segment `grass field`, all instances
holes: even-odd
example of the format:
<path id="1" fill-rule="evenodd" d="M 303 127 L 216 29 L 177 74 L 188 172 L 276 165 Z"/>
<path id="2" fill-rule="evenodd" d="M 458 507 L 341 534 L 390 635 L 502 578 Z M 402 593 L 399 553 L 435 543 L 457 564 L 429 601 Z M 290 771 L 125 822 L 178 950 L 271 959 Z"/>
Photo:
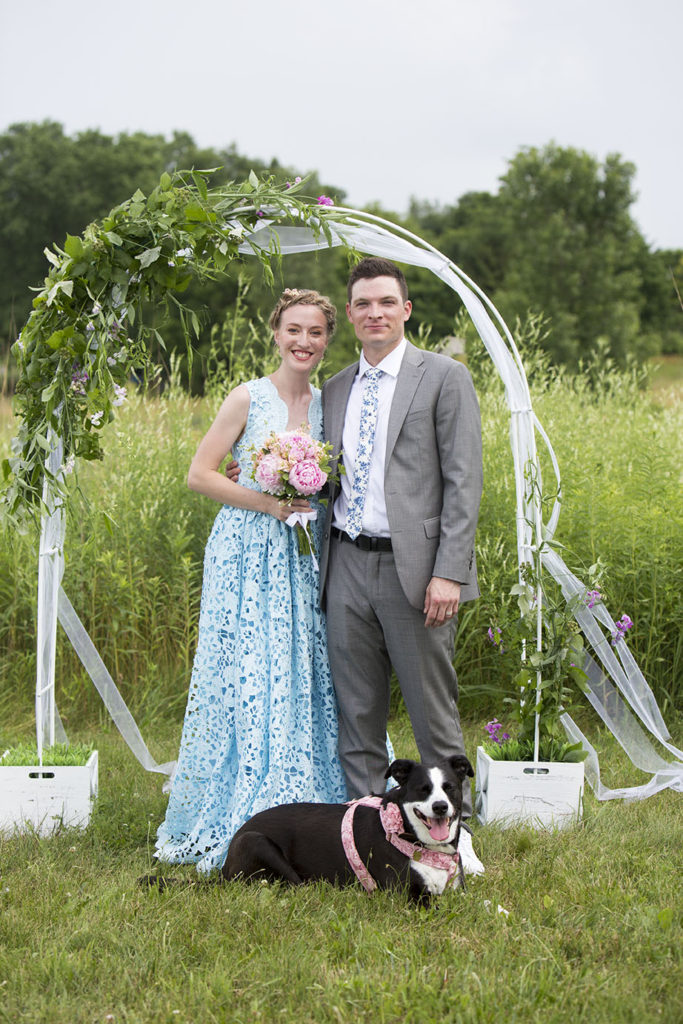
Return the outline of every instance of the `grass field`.
<path id="1" fill-rule="evenodd" d="M 665 792 L 645 802 L 600 804 L 587 795 L 584 822 L 559 834 L 477 828 L 474 845 L 486 864 L 486 875 L 469 881 L 467 893 L 447 893 L 426 910 L 415 909 L 402 894 L 367 895 L 359 886 L 341 891 L 322 884 L 293 889 L 276 886 L 212 885 L 198 880 L 192 868 L 165 868 L 182 883 L 161 894 L 139 888 L 136 877 L 150 871 L 154 832 L 166 806 L 158 776 L 146 775 L 106 724 L 96 734 L 101 762 L 100 796 L 90 828 L 41 839 L 31 836 L 0 840 L 0 1021 L 61 1024 L 113 1021 L 129 1024 L 205 1024 L 287 1021 L 316 1024 L 464 1022 L 667 1022 L 677 1024 L 683 1014 L 681 887 L 683 839 L 680 794 Z M 151 750 L 161 760 L 175 755 L 179 727 L 159 722 Z M 391 724 L 399 753 L 413 752 L 404 720 Z M 614 745 L 604 736 L 600 747 L 610 763 L 619 759 Z M 465 726 L 472 751 L 481 733 L 481 724 Z"/>
<path id="2" fill-rule="evenodd" d="M 183 883 L 161 894 L 140 889 L 135 879 L 152 868 L 153 837 L 166 807 L 159 777 L 144 774 L 120 740 L 64 639 L 59 638 L 57 674 L 58 704 L 72 740 L 94 741 L 100 753 L 100 795 L 90 828 L 41 840 L 31 835 L 0 839 L 0 1021 L 69 1024 L 111 1021 L 133 1024 L 248 1022 L 496 1022 L 676 1022 L 683 1019 L 681 886 L 683 831 L 680 794 L 665 792 L 641 803 L 599 803 L 587 794 L 584 822 L 560 834 L 477 827 L 474 844 L 487 866 L 485 877 L 471 880 L 466 894 L 447 893 L 427 910 L 416 910 L 401 896 L 315 886 L 298 889 L 200 884 L 192 868 L 171 870 Z M 65 587 L 160 761 L 175 758 L 196 634 L 202 551 L 216 509 L 188 491 L 183 480 L 197 439 L 210 418 L 210 405 L 174 393 L 168 399 L 131 402 L 107 436 L 108 458 L 78 475 L 83 494 L 69 521 Z M 565 485 L 560 539 L 585 566 L 601 555 L 607 566 L 605 593 L 614 616 L 628 612 L 636 624 L 629 640 L 680 747 L 683 646 L 680 627 L 681 566 L 680 463 L 683 406 L 675 384 L 644 393 L 627 375 L 612 372 L 596 385 L 577 379 L 535 380 L 534 404 L 557 449 Z M 507 414 L 496 381 L 480 375 L 486 483 L 478 540 L 483 598 L 463 613 L 456 657 L 469 754 L 483 738 L 486 718 L 500 714 L 507 681 L 501 678 L 485 630 L 516 579 Z M 33 724 L 35 537 L 4 536 L 0 555 L 0 745 L 30 738 Z M 625 785 L 645 780 L 588 714 L 582 724 L 598 749 L 606 785 Z M 414 755 L 407 721 L 395 707 L 391 730 L 398 756 Z M 6 402 L 0 410 L 0 455 L 7 451 L 12 427 Z"/>

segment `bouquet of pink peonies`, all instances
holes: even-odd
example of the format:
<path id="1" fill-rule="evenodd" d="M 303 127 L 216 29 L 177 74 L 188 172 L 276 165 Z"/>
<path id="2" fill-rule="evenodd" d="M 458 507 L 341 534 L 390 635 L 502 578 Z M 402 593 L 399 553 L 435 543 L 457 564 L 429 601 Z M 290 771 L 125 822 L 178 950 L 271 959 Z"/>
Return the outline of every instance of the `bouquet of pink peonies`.
<path id="1" fill-rule="evenodd" d="M 303 427 L 299 430 L 271 434 L 260 449 L 254 449 L 252 477 L 265 492 L 272 494 L 284 502 L 294 498 L 307 498 L 319 492 L 327 481 L 330 471 L 331 444 L 315 440 Z M 308 522 L 315 520 L 317 513 L 314 509 L 308 513 L 293 513 L 286 523 L 296 528 L 299 542 L 299 552 L 313 555 L 311 539 L 307 529 Z"/>

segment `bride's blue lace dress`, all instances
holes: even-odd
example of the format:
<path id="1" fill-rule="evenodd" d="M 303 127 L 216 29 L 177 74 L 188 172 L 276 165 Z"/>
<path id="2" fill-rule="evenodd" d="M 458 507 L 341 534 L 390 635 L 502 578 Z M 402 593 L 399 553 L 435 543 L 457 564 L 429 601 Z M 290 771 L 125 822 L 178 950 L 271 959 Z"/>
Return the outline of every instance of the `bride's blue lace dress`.
<path id="1" fill-rule="evenodd" d="M 268 514 L 224 506 L 217 517 L 206 548 L 199 634 L 178 761 L 166 816 L 157 834 L 157 857 L 173 863 L 196 862 L 200 872 L 221 867 L 232 835 L 251 815 L 276 804 L 305 801 L 342 802 L 347 796 L 337 753 L 337 714 L 327 655 L 325 623 L 318 604 L 318 575 L 309 556 L 299 556 L 296 531 Z M 246 428 L 232 452 L 241 467 L 240 484 L 259 489 L 251 477 L 251 446 L 261 447 L 270 432 L 287 430 L 288 410 L 271 381 L 266 378 L 246 383 L 252 398 Z M 312 435 L 322 439 L 322 411 L 319 391 L 314 389 L 308 416 Z M 317 551 L 323 516 L 313 524 Z"/>

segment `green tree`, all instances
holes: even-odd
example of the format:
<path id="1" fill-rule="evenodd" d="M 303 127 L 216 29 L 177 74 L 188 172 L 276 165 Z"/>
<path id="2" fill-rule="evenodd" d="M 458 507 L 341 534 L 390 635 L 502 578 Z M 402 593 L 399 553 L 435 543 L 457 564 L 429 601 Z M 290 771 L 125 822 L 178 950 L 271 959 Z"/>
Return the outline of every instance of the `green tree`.
<path id="1" fill-rule="evenodd" d="M 629 212 L 634 199 L 632 184 L 636 168 L 616 155 L 609 155 L 602 166 L 586 152 L 551 144 L 542 149 L 527 147 L 518 153 L 503 176 L 498 198 L 505 234 L 506 269 L 495 297 L 504 316 L 510 317 L 530 307 L 551 317 L 549 342 L 556 360 L 571 363 L 591 353 L 600 339 L 614 357 L 622 360 L 628 352 L 637 352 L 640 342 L 641 276 L 638 262 L 643 240 Z"/>
<path id="2" fill-rule="evenodd" d="M 683 250 L 659 250 L 652 253 L 645 246 L 640 257 L 640 269 L 642 280 L 642 306 L 641 319 L 643 331 L 654 353 L 674 354 L 683 354 Z"/>
<path id="3" fill-rule="evenodd" d="M 411 226 L 459 265 L 493 300 L 510 326 L 529 311 L 546 315 L 550 326 L 543 343 L 555 361 L 573 364 L 599 347 L 622 362 L 628 354 L 644 357 L 660 349 L 677 350 L 682 332 L 670 270 L 678 262 L 676 253 L 651 252 L 631 216 L 635 167 L 614 154 L 601 163 L 585 152 L 552 144 L 542 148 L 524 148 L 511 160 L 497 193 L 474 192 L 464 195 L 456 204 L 442 208 L 414 200 L 410 210 Z M 454 308 L 440 298 L 433 284 L 419 277 L 413 292 L 419 316 L 424 307 L 438 334 L 448 333 Z"/>
<path id="4" fill-rule="evenodd" d="M 282 166 L 275 158 L 268 163 L 239 154 L 234 145 L 221 150 L 198 147 L 188 133 L 177 132 L 168 140 L 163 135 L 123 134 L 113 137 L 92 130 L 68 137 L 60 124 L 49 122 L 12 125 L 0 138 L 0 337 L 3 359 L 30 311 L 32 286 L 40 286 L 49 268 L 43 251 L 53 243 L 62 244 L 67 234 L 79 235 L 88 223 L 100 218 L 139 189 L 149 193 L 164 171 L 188 168 L 217 168 L 209 184 L 245 179 L 253 168 L 258 174 L 272 174 L 279 180 L 293 179 L 300 171 Z M 203 330 L 198 345 L 200 355 L 208 350 L 211 325 L 221 321 L 236 295 L 237 280 L 222 278 L 194 286 L 188 301 L 200 311 Z M 249 315 L 254 315 L 272 302 L 272 295 L 263 288 L 255 261 L 245 261 L 244 272 L 255 280 L 249 295 Z M 313 173 L 306 189 L 311 194 L 328 193 L 343 201 L 344 192 L 322 183 Z M 177 324 L 161 325 L 169 352 L 184 345 Z M 311 273 L 306 286 L 316 287 L 319 276 L 315 257 L 303 262 L 301 273 Z M 193 387 L 201 387 L 202 359 L 195 362 Z"/>

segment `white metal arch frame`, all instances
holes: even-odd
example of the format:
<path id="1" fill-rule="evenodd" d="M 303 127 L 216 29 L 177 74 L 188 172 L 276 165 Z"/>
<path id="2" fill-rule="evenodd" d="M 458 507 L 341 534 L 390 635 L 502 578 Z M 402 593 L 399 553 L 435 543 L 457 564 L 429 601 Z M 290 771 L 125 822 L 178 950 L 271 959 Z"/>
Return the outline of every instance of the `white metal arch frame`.
<path id="1" fill-rule="evenodd" d="M 239 250 L 245 254 L 276 248 L 283 255 L 344 245 L 357 251 L 428 269 L 460 296 L 503 382 L 510 415 L 510 437 L 515 477 L 517 549 L 520 567 L 540 547 L 543 563 L 568 601 L 586 594 L 586 586 L 572 574 L 555 550 L 542 543 L 554 535 L 561 507 L 556 498 L 548 523 L 544 523 L 538 489 L 525 487 L 525 469 L 532 464 L 540 483 L 540 468 L 536 440 L 537 433 L 549 453 L 560 490 L 560 474 L 553 447 L 534 413 L 525 371 L 512 335 L 497 310 L 483 292 L 459 267 L 428 243 L 412 233 L 375 215 L 339 207 L 321 209 L 329 232 L 316 235 L 310 228 L 284 226 L 264 218 L 258 229 L 246 237 Z M 562 720 L 568 735 L 587 749 L 586 776 L 598 799 L 643 798 L 667 787 L 683 793 L 683 753 L 673 745 L 654 696 L 624 641 L 613 648 L 608 638 L 617 627 L 603 603 L 590 608 L 581 600 L 576 602 L 575 617 L 596 658 L 587 655 L 588 700 L 634 764 L 653 777 L 641 786 L 611 789 L 602 786 L 597 753 L 568 714 Z M 54 654 L 57 616 L 131 750 L 147 770 L 170 774 L 174 764 L 159 765 L 153 760 L 121 696 L 62 589 L 64 515 L 58 507 L 44 518 L 41 540 L 38 623 L 38 670 L 36 706 L 39 745 L 64 736 L 54 700 Z M 639 722 L 677 759 L 668 763 L 657 751 Z M 59 443 L 51 455 L 55 466 L 62 465 Z M 540 594 L 537 603 L 539 644 L 542 612 Z"/>

